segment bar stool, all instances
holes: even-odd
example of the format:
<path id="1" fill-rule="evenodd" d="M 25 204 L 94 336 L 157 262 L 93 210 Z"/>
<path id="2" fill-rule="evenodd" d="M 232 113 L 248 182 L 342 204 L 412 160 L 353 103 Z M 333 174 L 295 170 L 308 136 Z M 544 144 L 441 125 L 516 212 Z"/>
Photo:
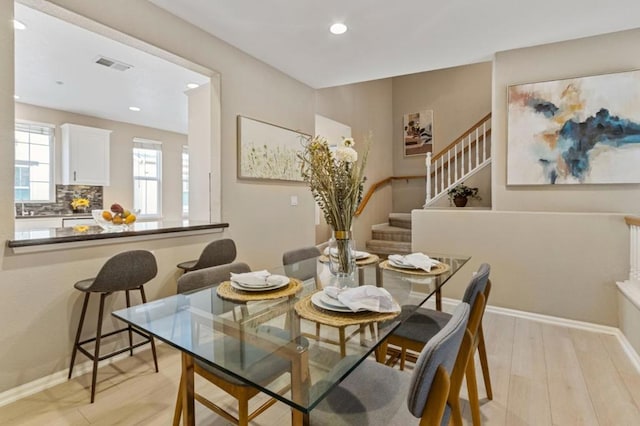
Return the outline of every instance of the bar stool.
<path id="1" fill-rule="evenodd" d="M 125 291 L 127 307 L 131 307 L 129 290 L 140 290 L 142 302 L 147 303 L 143 285 L 152 279 L 157 275 L 157 265 L 155 257 L 151 252 L 144 250 L 133 250 L 120 253 L 107 260 L 98 273 L 96 277 L 79 281 L 73 285 L 76 289 L 85 293 L 83 305 L 71 359 L 68 378 L 71 378 L 77 351 L 79 351 L 93 361 L 91 392 L 91 403 L 94 403 L 98 362 L 103 360 L 128 351 L 133 355 L 133 349 L 151 342 L 151 345 L 156 372 L 158 372 L 158 365 L 155 345 L 153 337 L 134 328 L 131 325 L 102 335 L 102 327 L 105 298 L 116 291 Z M 80 341 L 86 311 L 91 293 L 100 293 L 100 303 L 96 333 L 96 337 Z M 129 346 L 101 356 L 100 351 L 101 338 L 128 331 Z M 83 345 L 96 341 L 93 354 L 86 350 Z M 133 332 L 145 338 L 143 341 L 133 344 Z"/>
<path id="2" fill-rule="evenodd" d="M 236 258 L 237 252 L 235 242 L 231 239 L 218 239 L 206 245 L 198 259 L 182 262 L 177 265 L 185 273 L 205 268 L 232 263 Z"/>

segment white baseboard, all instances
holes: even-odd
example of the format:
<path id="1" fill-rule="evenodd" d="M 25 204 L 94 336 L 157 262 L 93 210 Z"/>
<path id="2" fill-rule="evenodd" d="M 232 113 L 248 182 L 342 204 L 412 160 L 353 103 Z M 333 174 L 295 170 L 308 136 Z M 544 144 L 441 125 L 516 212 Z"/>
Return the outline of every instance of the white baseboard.
<path id="1" fill-rule="evenodd" d="M 487 305 L 486 310 L 488 312 L 550 324 L 594 332 L 612 335 L 616 337 L 620 343 L 624 351 L 635 368 L 640 374 L 640 357 L 622 332 L 619 328 L 558 317 L 505 308 L 495 306 Z M 443 305 L 456 306 L 461 300 L 442 297 L 442 301 Z"/>
<path id="2" fill-rule="evenodd" d="M 68 381 L 68 369 L 65 369 L 8 390 L 0 393 L 0 407 L 1 407 L 26 397 Z M 75 365 L 72 378 L 91 372 L 93 367 L 93 362 L 88 359 L 85 363 Z M 100 362 L 99 367 L 113 363 L 126 358 L 130 355 L 126 352 Z M 156 347 L 163 342 L 156 340 Z M 88 389 L 87 398 L 88 402 L 90 389 Z M 83 356 L 80 352 L 78 356 Z M 134 349 L 134 354 L 137 352 Z"/>

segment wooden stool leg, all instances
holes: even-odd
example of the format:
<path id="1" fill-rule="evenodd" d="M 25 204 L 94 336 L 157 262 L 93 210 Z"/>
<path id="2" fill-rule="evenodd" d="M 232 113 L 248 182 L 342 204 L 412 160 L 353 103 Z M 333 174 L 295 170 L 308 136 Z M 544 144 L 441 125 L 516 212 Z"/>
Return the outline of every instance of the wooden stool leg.
<path id="1" fill-rule="evenodd" d="M 78 329 L 76 335 L 69 368 L 68 379 L 71 378 L 78 346 L 82 330 L 86 312 L 90 296 L 90 293 L 86 292 L 85 295 L 82 308 Z"/>
<path id="2" fill-rule="evenodd" d="M 100 302 L 96 335 L 94 354 L 93 361 L 92 379 L 91 390 L 91 403 L 93 403 L 95 399 L 95 391 L 97 376 L 97 371 L 99 359 L 99 354 L 101 339 L 102 324 L 103 318 L 104 304 L 107 294 L 105 293 L 101 293 L 100 298 Z"/>
<path id="3" fill-rule="evenodd" d="M 159 372 L 157 357 L 156 349 L 154 340 L 153 336 L 149 334 L 148 336 L 150 341 L 154 361 L 155 369 L 156 372 Z M 143 286 L 140 286 L 139 290 L 140 290 L 142 302 L 147 304 L 147 301 Z"/>
<path id="4" fill-rule="evenodd" d="M 478 351 L 481 364 L 487 397 L 491 401 L 493 397 L 491 382 L 487 357 L 485 343 L 482 326 L 482 323 L 480 323 L 478 332 L 479 336 Z"/>
<path id="5" fill-rule="evenodd" d="M 474 355 L 473 351 L 467 363 L 466 373 L 466 377 L 469 401 L 472 417 L 472 422 L 473 426 L 481 426 L 481 421 L 480 406 L 479 402 L 477 385 L 475 368 Z"/>
<path id="6" fill-rule="evenodd" d="M 128 324 L 127 327 L 128 331 L 129 343 L 130 352 L 130 356 L 133 356 L 133 345 L 132 328 L 130 324 Z M 125 290 L 126 304 L 127 308 L 131 307 L 129 290 Z"/>
<path id="7" fill-rule="evenodd" d="M 400 370 L 403 371 L 405 366 L 406 358 L 406 353 L 407 349 L 404 347 L 401 348 L 400 363 Z"/>

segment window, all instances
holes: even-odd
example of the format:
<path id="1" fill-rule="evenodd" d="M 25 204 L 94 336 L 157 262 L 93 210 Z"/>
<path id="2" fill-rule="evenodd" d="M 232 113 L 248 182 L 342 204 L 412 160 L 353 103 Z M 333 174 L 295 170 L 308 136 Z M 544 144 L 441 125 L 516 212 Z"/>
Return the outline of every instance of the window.
<path id="1" fill-rule="evenodd" d="M 48 202 L 53 200 L 53 166 L 52 162 L 54 143 L 54 126 L 41 124 L 20 122 L 15 124 L 15 164 L 14 193 L 15 201 Z"/>
<path id="2" fill-rule="evenodd" d="M 188 216 L 189 208 L 189 157 L 188 146 L 183 146 L 182 151 L 182 213 L 184 217 Z"/>
<path id="3" fill-rule="evenodd" d="M 142 216 L 161 216 L 161 182 L 162 146 L 160 142 L 134 138 L 133 145 L 133 169 L 134 191 L 134 208 Z"/>

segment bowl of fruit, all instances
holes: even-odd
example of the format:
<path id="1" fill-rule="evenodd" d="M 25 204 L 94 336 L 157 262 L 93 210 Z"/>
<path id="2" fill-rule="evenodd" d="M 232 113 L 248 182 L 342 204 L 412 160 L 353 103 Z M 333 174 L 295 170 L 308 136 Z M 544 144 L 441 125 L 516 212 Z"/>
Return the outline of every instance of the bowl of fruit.
<path id="1" fill-rule="evenodd" d="M 111 231 L 123 231 L 136 221 L 136 215 L 130 211 L 123 208 L 118 202 L 111 205 L 110 210 L 92 210 L 92 215 L 94 219 L 103 229 Z"/>

